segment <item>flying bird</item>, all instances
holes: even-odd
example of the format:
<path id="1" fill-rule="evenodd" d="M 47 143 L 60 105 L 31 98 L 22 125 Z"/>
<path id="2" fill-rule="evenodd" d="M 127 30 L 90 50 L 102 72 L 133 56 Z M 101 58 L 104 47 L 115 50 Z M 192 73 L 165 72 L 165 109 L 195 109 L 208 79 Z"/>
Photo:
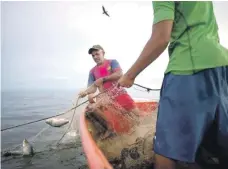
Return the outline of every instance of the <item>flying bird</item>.
<path id="1" fill-rule="evenodd" d="M 110 17 L 107 11 L 106 11 L 104 6 L 102 6 L 103 12 L 103 14 L 108 15 L 106 16 Z"/>

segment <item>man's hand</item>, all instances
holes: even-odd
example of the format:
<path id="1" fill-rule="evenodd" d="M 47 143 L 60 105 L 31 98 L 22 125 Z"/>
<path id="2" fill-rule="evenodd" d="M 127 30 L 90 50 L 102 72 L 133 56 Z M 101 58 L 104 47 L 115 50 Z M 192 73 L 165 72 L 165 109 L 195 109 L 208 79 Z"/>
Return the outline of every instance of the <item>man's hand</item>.
<path id="1" fill-rule="evenodd" d="M 98 79 L 93 83 L 98 87 L 100 87 L 103 83 L 103 78 L 98 78 L 100 79 Z"/>
<path id="2" fill-rule="evenodd" d="M 118 86 L 129 88 L 134 84 L 135 79 L 130 78 L 127 76 L 126 75 L 126 74 L 122 76 L 118 81 Z"/>
<path id="3" fill-rule="evenodd" d="M 82 91 L 78 94 L 80 98 L 82 98 L 86 96 L 87 95 L 88 95 L 87 91 L 85 90 L 86 91 Z"/>
<path id="4" fill-rule="evenodd" d="M 88 99 L 90 103 L 95 103 L 94 96 L 94 94 L 90 94 L 89 96 L 88 94 Z"/>
<path id="5" fill-rule="evenodd" d="M 96 111 L 96 105 L 94 104 L 88 104 L 87 108 L 86 106 L 86 111 L 88 112 L 92 112 Z"/>

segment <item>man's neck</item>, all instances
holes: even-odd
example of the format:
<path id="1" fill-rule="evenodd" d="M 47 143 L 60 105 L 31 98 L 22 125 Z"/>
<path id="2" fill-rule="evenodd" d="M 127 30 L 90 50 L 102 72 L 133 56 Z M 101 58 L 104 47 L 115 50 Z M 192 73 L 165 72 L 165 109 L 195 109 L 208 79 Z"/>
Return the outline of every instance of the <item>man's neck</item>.
<path id="1" fill-rule="evenodd" d="M 96 65 L 98 66 L 102 65 L 105 61 L 107 59 L 105 59 L 99 64 Z"/>

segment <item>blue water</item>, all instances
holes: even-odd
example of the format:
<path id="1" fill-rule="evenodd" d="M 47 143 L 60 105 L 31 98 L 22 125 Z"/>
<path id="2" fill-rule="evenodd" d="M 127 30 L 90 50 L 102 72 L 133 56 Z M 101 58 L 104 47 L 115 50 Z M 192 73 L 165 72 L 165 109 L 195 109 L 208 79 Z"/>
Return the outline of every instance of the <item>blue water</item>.
<path id="1" fill-rule="evenodd" d="M 9 91 L 7 92 L 2 92 L 1 105 L 1 125 L 2 129 L 8 127 L 16 125 L 46 117 L 51 116 L 64 111 L 72 107 L 73 102 L 76 98 L 77 92 L 75 91 Z M 29 168 L 33 169 L 44 168 L 48 168 L 53 167 L 58 169 L 63 168 L 69 169 L 74 168 L 81 168 L 86 167 L 86 162 L 81 145 L 79 137 L 74 143 L 75 144 L 56 149 L 50 150 L 48 146 L 45 151 L 44 147 L 41 151 L 31 158 L 24 158 L 20 156 L 16 157 L 2 157 L 1 164 L 2 162 L 2 168 L 7 169 L 17 168 L 20 169 Z M 22 141 L 24 138 L 28 139 L 33 137 L 43 129 L 48 126 L 44 121 L 40 122 L 17 128 L 1 132 L 1 151 L 10 150 L 16 145 L 21 145 Z M 46 146 L 46 144 L 51 140 L 54 142 L 58 140 L 63 134 L 56 131 L 61 130 L 54 128 L 47 133 L 42 134 L 37 140 L 38 143 Z M 34 147 L 37 147 L 36 142 L 35 143 Z"/>
<path id="2" fill-rule="evenodd" d="M 64 111 L 72 107 L 73 101 L 75 101 L 77 96 L 77 91 L 45 91 L 39 90 L 41 91 L 12 91 L 2 92 L 1 105 L 1 129 L 8 127 L 28 122 L 42 118 L 51 116 Z M 32 158 L 14 157 L 2 157 L 2 168 L 7 169 L 15 168 L 20 169 L 36 169 L 41 168 L 43 169 L 52 167 L 58 169 L 63 168 L 67 169 L 86 168 L 86 160 L 84 156 L 79 136 L 74 142 L 74 144 L 65 145 L 60 149 L 50 149 L 50 147 L 44 147 L 49 143 L 55 143 L 62 135 L 64 130 L 53 128 L 43 133 L 41 135 L 34 144 L 39 150 Z M 28 139 L 33 137 L 47 126 L 47 125 L 44 121 L 40 122 L 17 128 L 1 132 L 1 151 L 8 150 L 17 145 L 21 145 L 23 139 L 26 138 Z M 130 92 L 133 97 L 137 97 L 153 99 L 158 99 L 159 93 L 160 92 L 148 93 L 144 91 L 130 90 Z M 38 145 L 43 145 L 42 150 Z"/>
<path id="3" fill-rule="evenodd" d="M 1 127 L 4 128 L 28 122 L 42 118 L 54 115 L 71 107 L 72 105 L 72 101 L 76 95 L 76 93 L 72 91 L 19 91 L 13 92 L 2 92 L 1 118 Z M 41 122 L 29 125 L 7 131 L 2 132 L 2 147 L 7 147 L 17 143 L 21 141 L 24 137 L 27 138 L 32 136 L 41 130 L 44 126 L 44 122 Z"/>

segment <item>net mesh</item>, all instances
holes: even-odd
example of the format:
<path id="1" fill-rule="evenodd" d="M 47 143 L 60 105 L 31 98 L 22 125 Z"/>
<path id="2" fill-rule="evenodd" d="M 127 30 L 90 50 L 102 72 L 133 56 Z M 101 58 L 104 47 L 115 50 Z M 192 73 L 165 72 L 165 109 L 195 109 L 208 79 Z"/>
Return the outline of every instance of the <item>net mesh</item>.
<path id="1" fill-rule="evenodd" d="M 144 100 L 136 99 L 137 103 L 137 108 L 132 111 L 129 111 L 124 108 L 129 102 L 126 100 L 121 101 L 121 103 L 116 101 L 117 98 L 124 93 L 119 87 L 114 87 L 106 92 L 99 95 L 96 100 L 96 103 L 93 105 L 95 109 L 99 109 L 103 111 L 101 112 L 106 115 L 106 120 L 107 122 L 115 132 L 116 135 L 110 139 L 102 139 L 103 134 L 100 134 L 99 125 L 95 125 L 97 123 L 90 118 L 91 123 L 88 128 L 92 131 L 92 134 L 97 143 L 97 144 L 114 167 L 117 168 L 123 164 L 123 161 L 126 168 L 133 167 L 140 167 L 137 165 L 141 165 L 148 162 L 153 162 L 152 144 L 155 131 L 156 121 L 157 115 L 156 111 L 158 106 L 157 102 L 152 101 L 143 99 Z M 106 129 L 104 132 L 108 131 Z"/>
<path id="2" fill-rule="evenodd" d="M 143 142 L 136 142 L 136 138 L 142 137 L 140 138 L 150 137 L 151 140 L 151 132 L 153 133 L 155 124 L 151 122 L 151 118 L 155 121 L 156 117 L 151 116 L 151 112 L 156 110 L 158 104 L 146 104 L 142 101 L 143 104 L 138 104 L 137 106 L 141 113 L 144 117 L 151 117 L 148 123 L 144 122 L 140 129 L 136 132 L 143 134 L 135 134 L 139 137 L 131 137 L 132 142 L 126 141 L 129 136 L 133 131 L 128 131 L 127 134 L 124 130 L 128 128 L 134 129 L 135 125 L 137 128 L 138 119 L 138 115 L 134 112 L 130 112 L 125 109 L 124 100 L 121 106 L 116 100 L 117 97 L 127 92 L 115 86 L 106 91 L 100 94 L 95 98 L 96 102 L 93 106 L 94 111 L 100 109 L 102 113 L 110 113 L 107 121 L 106 126 L 107 124 L 119 135 L 126 135 L 124 136 L 113 138 L 118 140 L 115 141 L 120 143 L 119 145 L 112 142 L 113 149 L 109 149 L 111 154 L 115 154 L 116 148 L 121 150 L 125 147 L 131 148 L 143 144 L 143 148 L 149 145 L 145 142 L 145 138 Z M 59 151 L 68 150 L 69 152 L 71 148 L 75 149 L 80 141 L 79 134 L 79 116 L 88 105 L 87 103 L 74 110 L 67 112 L 60 116 L 56 117 L 56 119 L 65 119 L 69 120 L 69 123 L 61 127 L 53 127 L 43 122 L 43 128 L 34 136 L 26 139 L 32 144 L 36 154 L 48 152 L 48 156 L 52 154 L 58 154 Z M 2 152 L 21 152 L 22 148 L 22 143 L 2 150 Z M 108 157 L 114 157 L 109 160 L 113 160 L 120 155 L 116 155 L 111 156 L 104 151 L 104 154 Z M 100 144 L 100 149 L 104 149 L 108 144 L 104 143 L 102 147 Z M 79 99 L 78 104 L 79 104 L 85 101 L 85 99 Z M 74 102 L 73 107 L 77 106 L 77 98 Z M 128 160 L 133 166 L 134 161 Z M 108 128 L 103 128 L 104 133 Z M 97 142 L 98 146 L 101 142 Z M 99 127 L 96 126 L 98 131 Z M 146 158 L 142 155 L 143 159 Z M 100 138 L 103 135 L 99 135 Z M 148 154 L 146 151 L 144 154 Z M 101 117 L 103 117 L 101 113 Z"/>

